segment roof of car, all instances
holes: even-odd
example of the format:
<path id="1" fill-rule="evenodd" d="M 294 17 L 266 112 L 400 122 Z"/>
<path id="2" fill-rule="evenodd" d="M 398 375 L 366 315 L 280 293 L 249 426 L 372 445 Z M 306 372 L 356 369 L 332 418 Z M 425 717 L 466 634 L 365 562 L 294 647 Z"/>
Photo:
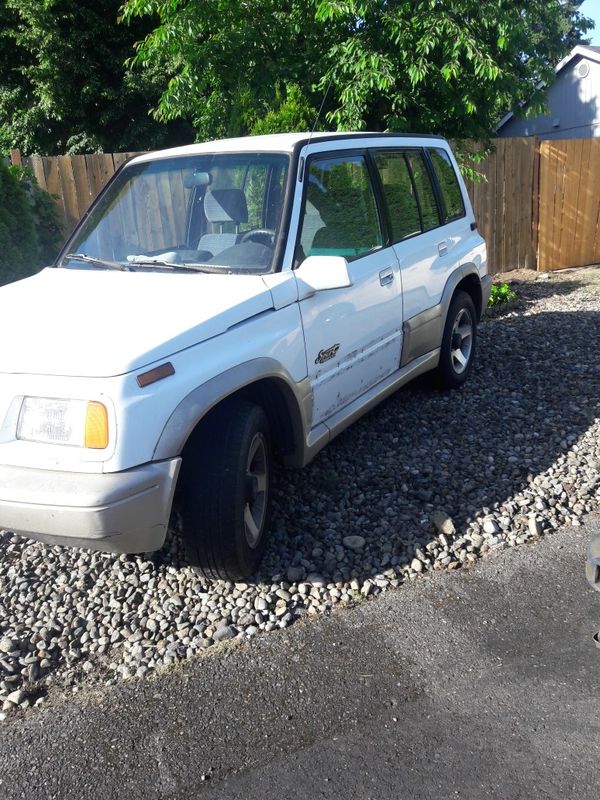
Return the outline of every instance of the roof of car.
<path id="1" fill-rule="evenodd" d="M 443 137 L 429 134 L 384 133 L 376 132 L 316 132 L 312 134 L 308 132 L 297 132 L 243 137 L 211 141 L 183 146 L 144 154 L 135 158 L 136 163 L 157 158 L 192 155 L 204 153 L 221 152 L 292 152 L 297 145 L 305 144 L 309 141 L 327 140 L 360 139 L 370 140 L 377 139 L 432 139 L 443 140 Z"/>

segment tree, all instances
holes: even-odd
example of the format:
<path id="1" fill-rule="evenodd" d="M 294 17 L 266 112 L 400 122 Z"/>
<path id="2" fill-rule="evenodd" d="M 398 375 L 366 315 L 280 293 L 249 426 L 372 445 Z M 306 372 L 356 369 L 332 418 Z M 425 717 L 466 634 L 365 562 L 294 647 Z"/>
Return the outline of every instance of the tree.
<path id="1" fill-rule="evenodd" d="M 291 122 L 303 122 L 307 110 L 319 105 L 316 85 L 327 69 L 326 54 L 343 33 L 344 24 L 325 24 L 316 18 L 318 0 L 175 0 L 165 3 L 160 0 L 131 0 L 123 6 L 123 19 L 129 23 L 150 14 L 161 22 L 138 47 L 135 63 L 144 69 L 154 69 L 159 63 L 168 71 L 170 82 L 155 111 L 156 118 L 165 121 L 183 117 L 191 120 L 200 139 L 246 134 L 268 117 L 274 130 L 279 130 L 285 117 Z M 290 105 L 304 112 L 290 114 Z"/>
<path id="2" fill-rule="evenodd" d="M 153 70 L 138 71 L 134 76 L 123 64 L 133 53 L 135 41 L 143 37 L 152 27 L 152 19 L 138 21 L 131 28 L 118 24 L 119 0 L 0 0 L 0 153 L 16 146 L 28 153 L 37 152 L 48 154 L 69 152 L 114 151 L 150 148 L 173 142 L 189 141 L 194 137 L 190 127 L 181 123 L 162 124 L 149 115 L 149 111 L 159 100 L 167 85 L 158 63 Z"/>
<path id="3" fill-rule="evenodd" d="M 589 28 L 588 22 L 576 12 L 574 5 L 555 0 L 529 0 L 525 3 L 512 0 L 416 0 L 409 2 L 321 0 L 317 14 L 323 22 L 345 21 L 349 34 L 330 51 L 330 68 L 321 85 L 331 78 L 338 89 L 338 104 L 329 118 L 341 128 L 365 127 L 380 122 L 394 130 L 439 131 L 452 138 L 485 138 L 490 135 L 502 114 L 528 100 L 532 110 L 542 110 L 544 95 L 542 86 L 553 82 L 555 65 L 571 48 L 575 40 Z"/>
<path id="4" fill-rule="evenodd" d="M 576 4 L 559 0 L 487 0 L 335 0 L 169 0 L 126 0 L 122 16 L 129 22 L 152 15 L 160 24 L 138 45 L 135 63 L 145 69 L 166 68 L 170 81 L 154 111 L 157 120 L 191 119 L 201 139 L 240 134 L 267 127 L 279 130 L 283 124 L 275 88 L 293 86 L 297 103 L 301 96 L 304 109 L 317 107 L 327 91 L 324 125 L 345 129 L 436 131 L 452 137 L 489 137 L 502 113 L 528 100 L 533 111 L 544 98 L 537 86 L 554 78 L 553 66 L 589 28 L 589 22 L 576 12 Z"/>

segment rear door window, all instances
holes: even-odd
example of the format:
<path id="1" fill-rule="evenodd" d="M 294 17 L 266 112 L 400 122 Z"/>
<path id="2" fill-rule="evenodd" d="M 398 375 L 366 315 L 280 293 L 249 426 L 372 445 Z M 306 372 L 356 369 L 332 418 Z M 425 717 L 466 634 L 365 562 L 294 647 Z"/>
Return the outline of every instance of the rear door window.
<path id="1" fill-rule="evenodd" d="M 394 243 L 421 232 L 421 223 L 415 185 L 411 176 L 405 153 L 398 151 L 380 151 L 374 153 L 374 158 L 381 181 L 382 189 L 388 212 L 392 238 Z"/>
<path id="2" fill-rule="evenodd" d="M 461 191 L 456 175 L 448 154 L 445 150 L 438 148 L 430 148 L 429 153 L 441 191 L 444 207 L 443 211 L 444 215 L 444 223 L 457 219 L 465 215 L 465 209 Z"/>

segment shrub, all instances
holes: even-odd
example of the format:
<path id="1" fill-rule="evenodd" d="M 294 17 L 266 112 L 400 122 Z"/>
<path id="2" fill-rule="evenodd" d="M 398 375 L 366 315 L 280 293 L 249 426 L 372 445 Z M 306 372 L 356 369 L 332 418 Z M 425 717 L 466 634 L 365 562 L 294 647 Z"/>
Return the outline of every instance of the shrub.
<path id="1" fill-rule="evenodd" d="M 517 298 L 516 292 L 512 290 L 507 283 L 493 284 L 488 305 L 491 307 L 512 302 Z"/>
<path id="2" fill-rule="evenodd" d="M 39 268 L 52 261 L 58 251 L 61 234 L 52 198 L 39 188 L 32 175 L 19 167 L 8 167 L 0 160 L 0 285 L 11 282 L 35 273 Z"/>
<path id="3" fill-rule="evenodd" d="M 36 229 L 33 211 L 24 188 L 19 180 L 7 166 L 0 162 L 0 283 L 6 283 L 34 272 L 39 258 L 39 242 Z"/>
<path id="4" fill-rule="evenodd" d="M 28 170 L 21 169 L 21 181 L 25 183 L 33 209 L 34 219 L 36 224 L 39 244 L 39 255 L 37 263 L 38 267 L 46 266 L 53 262 L 59 252 L 63 239 L 63 233 L 59 222 L 55 203 L 52 195 L 41 189 L 32 173 Z"/>

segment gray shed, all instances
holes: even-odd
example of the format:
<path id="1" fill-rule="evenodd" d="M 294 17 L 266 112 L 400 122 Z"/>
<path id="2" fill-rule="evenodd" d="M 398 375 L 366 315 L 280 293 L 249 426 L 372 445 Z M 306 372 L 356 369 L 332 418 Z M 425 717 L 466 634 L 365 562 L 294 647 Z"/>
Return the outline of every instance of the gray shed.
<path id="1" fill-rule="evenodd" d="M 548 115 L 525 118 L 526 108 L 518 116 L 511 112 L 502 119 L 496 130 L 498 137 L 510 137 L 537 136 L 544 139 L 595 138 L 600 137 L 600 46 L 577 45 L 556 67 L 556 79 L 549 88 L 547 93 Z"/>

